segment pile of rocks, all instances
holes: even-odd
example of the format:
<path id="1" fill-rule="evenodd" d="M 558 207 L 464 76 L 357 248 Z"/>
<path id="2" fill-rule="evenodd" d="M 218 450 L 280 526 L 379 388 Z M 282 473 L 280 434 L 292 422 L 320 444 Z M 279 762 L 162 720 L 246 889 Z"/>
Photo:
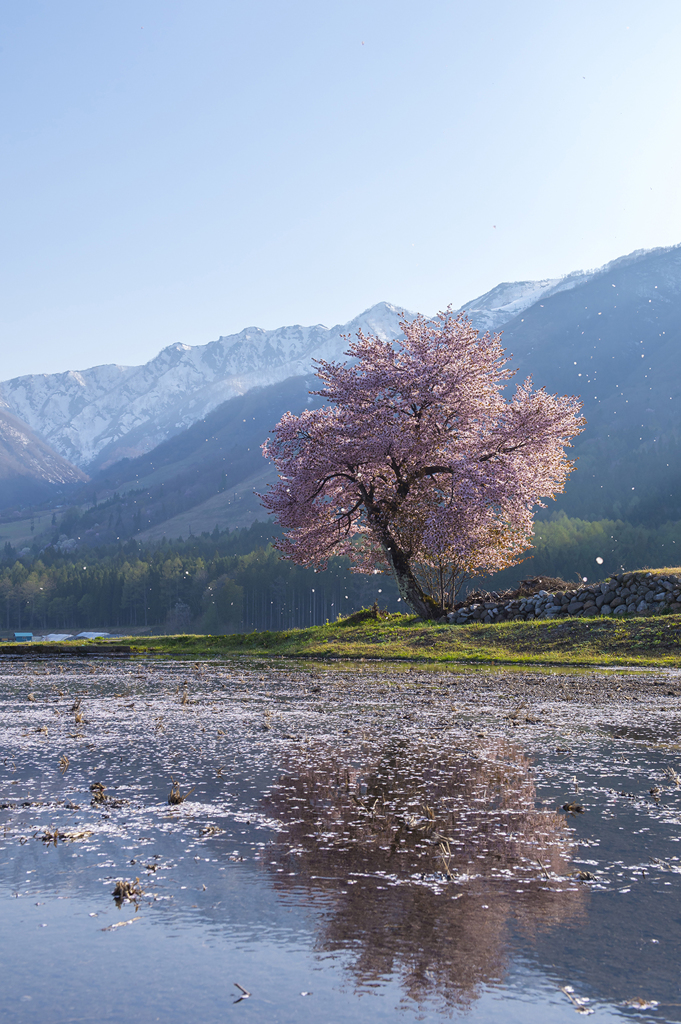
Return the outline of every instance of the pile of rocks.
<path id="1" fill-rule="evenodd" d="M 610 577 L 606 582 L 550 593 L 546 590 L 508 601 L 496 600 L 491 595 L 489 600 L 475 600 L 469 604 L 463 604 L 440 621 L 455 624 L 543 619 L 551 620 L 560 617 L 583 617 L 655 614 L 667 609 L 673 612 L 681 612 L 681 579 L 674 575 L 655 575 L 648 573 L 626 573 Z"/>

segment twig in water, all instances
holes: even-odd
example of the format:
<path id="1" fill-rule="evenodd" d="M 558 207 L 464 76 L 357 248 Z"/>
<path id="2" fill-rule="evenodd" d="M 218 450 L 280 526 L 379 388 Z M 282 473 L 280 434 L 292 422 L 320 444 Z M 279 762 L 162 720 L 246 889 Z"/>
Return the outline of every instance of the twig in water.
<path id="1" fill-rule="evenodd" d="M 547 870 L 542 861 L 538 858 L 536 858 L 537 862 L 547 881 L 550 881 L 550 877 Z"/>
<path id="2" fill-rule="evenodd" d="M 584 1002 L 589 1001 L 585 998 L 581 997 L 575 997 L 573 994 L 574 991 L 572 986 L 565 986 L 561 987 L 561 990 L 566 996 L 575 1008 L 576 1012 L 586 1015 L 592 1014 L 594 1010 L 585 1006 Z"/>
<path id="3" fill-rule="evenodd" d="M 234 985 L 239 989 L 242 994 L 240 997 L 233 1001 L 235 1005 L 245 999 L 250 998 L 252 994 L 245 988 L 238 983 L 235 982 Z"/>
<path id="4" fill-rule="evenodd" d="M 118 922 L 111 925 L 107 927 L 101 929 L 101 931 L 111 931 L 118 928 L 129 925 L 142 918 L 139 915 L 129 920 Z"/>
<path id="5" fill-rule="evenodd" d="M 443 867 L 443 872 L 450 881 L 456 876 L 452 872 L 450 867 L 452 854 L 449 842 L 446 838 L 442 838 L 439 843 L 440 857 Z"/>

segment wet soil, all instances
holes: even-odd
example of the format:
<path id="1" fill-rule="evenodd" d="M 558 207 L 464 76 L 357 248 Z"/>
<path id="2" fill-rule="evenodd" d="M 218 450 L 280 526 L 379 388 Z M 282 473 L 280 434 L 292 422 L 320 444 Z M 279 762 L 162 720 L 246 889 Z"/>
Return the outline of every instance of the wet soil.
<path id="1" fill-rule="evenodd" d="M 6 968 L 0 1011 L 7 1020 L 212 1021 L 245 1011 L 264 1021 L 448 1020 L 473 1009 L 476 1021 L 568 1020 L 594 1009 L 603 1021 L 629 1017 L 680 1021 L 681 871 L 681 672 L 676 670 L 551 672 L 505 671 L 454 672 L 411 667 L 193 664 L 85 662 L 0 664 L 0 953 Z"/>

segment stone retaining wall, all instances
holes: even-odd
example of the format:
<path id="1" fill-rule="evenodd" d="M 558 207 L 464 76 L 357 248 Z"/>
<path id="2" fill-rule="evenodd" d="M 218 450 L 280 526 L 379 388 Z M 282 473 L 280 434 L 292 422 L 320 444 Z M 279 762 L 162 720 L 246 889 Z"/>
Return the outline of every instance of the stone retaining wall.
<path id="1" fill-rule="evenodd" d="M 617 575 L 602 583 L 589 585 L 578 589 L 549 593 L 543 589 L 534 595 L 504 603 L 491 600 L 459 606 L 440 621 L 455 624 L 464 624 L 477 621 L 488 623 L 492 622 L 580 617 L 635 615 L 653 614 L 668 609 L 673 612 L 681 612 L 681 579 L 674 575 L 656 575 L 640 572 Z"/>

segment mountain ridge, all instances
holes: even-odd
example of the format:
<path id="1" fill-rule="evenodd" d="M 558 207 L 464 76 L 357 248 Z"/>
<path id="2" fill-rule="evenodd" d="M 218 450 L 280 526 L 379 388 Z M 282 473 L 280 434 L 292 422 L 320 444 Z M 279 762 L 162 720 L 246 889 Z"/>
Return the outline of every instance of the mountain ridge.
<path id="1" fill-rule="evenodd" d="M 681 520 L 681 352 L 681 246 L 613 261 L 601 271 L 581 276 L 579 287 L 546 287 L 539 301 L 519 310 L 517 294 L 513 299 L 517 313 L 504 324 L 503 342 L 517 370 L 516 383 L 530 375 L 549 392 L 579 394 L 588 424 L 571 452 L 577 464 L 564 492 L 541 516 L 558 511 L 587 519 L 622 518 L 639 524 Z M 196 494 L 195 504 L 190 503 L 189 475 L 182 500 L 163 524 L 152 496 L 142 499 L 150 510 L 140 536 L 153 537 L 201 529 L 239 525 L 257 515 L 257 505 L 246 499 L 246 481 L 265 472 L 258 448 L 285 407 L 297 414 L 317 400 L 307 394 L 317 381 L 310 375 L 247 393 L 218 407 L 205 420 L 204 441 L 198 424 L 127 467 L 120 465 L 99 477 L 108 490 L 139 479 L 163 457 L 166 474 L 175 466 L 180 477 L 183 464 L 196 471 L 183 446 L 194 444 L 192 460 L 206 468 L 200 474 L 213 482 L 213 497 Z M 217 450 L 204 462 L 212 433 L 241 446 L 230 458 L 228 488 L 239 491 L 238 503 L 217 495 L 217 466 L 226 452 Z"/>
<path id="2" fill-rule="evenodd" d="M 149 363 L 132 369 L 107 365 L 60 375 L 32 375 L 0 385 L 0 412 L 23 437 L 20 462 L 7 458 L 1 497 L 3 506 L 41 501 L 40 496 L 88 479 L 81 469 L 65 461 L 24 419 L 7 409 L 9 402 L 27 401 L 35 421 L 50 426 L 66 446 L 69 429 L 77 436 L 85 423 L 90 437 L 104 439 L 89 467 L 93 492 L 111 497 L 116 489 L 132 490 L 141 476 L 153 492 L 163 458 L 187 496 L 168 505 L 168 519 L 209 500 L 205 515 L 222 504 L 228 520 L 235 510 L 216 496 L 215 469 L 229 452 L 231 485 L 241 488 L 250 476 L 261 477 L 265 468 L 256 449 L 273 425 L 268 413 L 287 401 L 297 413 L 312 402 L 300 382 L 314 389 L 313 358 L 341 358 L 350 336 L 360 328 L 392 338 L 399 337 L 400 308 L 381 302 L 345 325 L 283 328 L 267 332 L 253 327 L 204 346 L 170 345 Z M 504 282 L 462 307 L 479 330 L 503 328 L 503 343 L 521 377 L 530 374 L 549 391 L 582 395 L 588 428 L 574 446 L 579 466 L 558 504 L 572 515 L 618 515 L 639 502 L 641 515 L 647 500 L 651 515 L 681 518 L 681 509 L 675 510 L 677 487 L 672 478 L 681 429 L 677 391 L 681 398 L 681 245 L 627 254 L 598 269 L 536 282 Z M 205 430 L 207 445 L 212 432 L 224 447 L 207 459 L 194 438 Z M 149 493 L 150 513 L 137 527 L 160 531 L 159 504 Z M 607 500 L 600 501 L 583 483 L 599 474 Z M 243 433 L 238 412 L 246 395 L 251 429 Z M 207 491 L 191 481 L 200 465 L 211 483 Z M 182 450 L 194 444 L 197 466 L 184 467 Z M 119 385 L 136 377 L 132 392 Z M 89 502 L 87 486 L 75 501 Z M 634 474 L 628 485 L 616 475 Z M 305 373 L 279 377 L 303 366 Z M 22 461 L 39 484 L 25 475 Z M 616 424 L 618 444 L 610 436 Z M 223 391 L 233 396 L 220 402 Z"/>
<path id="3" fill-rule="evenodd" d="M 91 474 L 126 457 L 135 458 L 195 423 L 224 401 L 248 390 L 310 372 L 315 358 L 341 359 L 347 346 L 344 337 L 361 329 L 392 341 L 399 337 L 402 314 L 411 319 L 415 314 L 390 303 L 379 302 L 345 324 L 328 328 L 321 324 L 305 327 L 298 325 L 266 330 L 254 326 L 196 347 L 177 343 L 166 347 L 146 363 L 132 368 L 113 363 L 57 374 L 31 374 L 0 382 L 0 406 L 26 423 L 30 429 L 67 460 Z M 679 246 L 636 251 L 618 258 L 600 268 L 537 281 L 504 282 L 461 307 L 480 331 L 499 331 L 530 307 L 562 292 L 578 289 L 598 277 L 675 250 Z"/>
<path id="4" fill-rule="evenodd" d="M 681 246 L 671 246 L 637 250 L 613 260 L 596 269 L 574 271 L 561 277 L 530 281 L 501 282 L 488 292 L 462 305 L 458 311 L 467 313 L 478 330 L 495 332 L 541 299 L 574 289 L 593 280 L 645 258 L 673 252 Z"/>
<path id="5" fill-rule="evenodd" d="M 314 358 L 338 358 L 346 346 L 343 336 L 362 330 L 392 340 L 399 336 L 402 310 L 386 302 L 377 304 L 344 325 L 304 327 L 297 325 L 267 331 L 252 327 L 201 346 L 170 345 L 147 363 L 137 367 L 119 367 L 114 364 L 58 374 L 28 375 L 0 383 L 0 405 L 22 419 L 55 450 L 79 466 L 97 470 L 123 458 L 140 455 L 200 419 L 224 401 L 248 390 L 309 372 Z"/>

